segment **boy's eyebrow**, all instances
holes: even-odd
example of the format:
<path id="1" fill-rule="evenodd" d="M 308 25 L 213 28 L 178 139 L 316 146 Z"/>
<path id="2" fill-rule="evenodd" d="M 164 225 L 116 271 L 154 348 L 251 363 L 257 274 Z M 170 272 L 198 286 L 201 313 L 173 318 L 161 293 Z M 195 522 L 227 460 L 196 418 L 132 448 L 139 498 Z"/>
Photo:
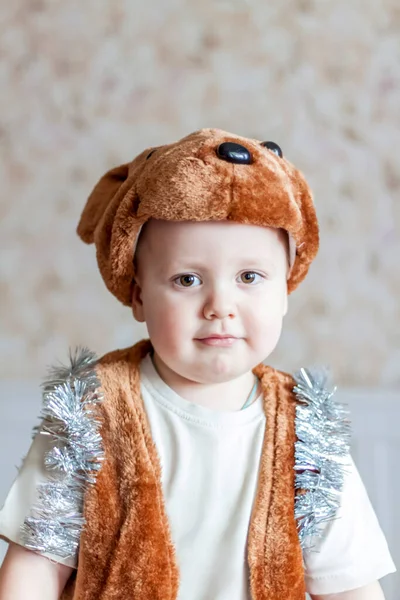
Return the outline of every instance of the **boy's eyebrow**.
<path id="1" fill-rule="evenodd" d="M 209 263 L 205 262 L 201 262 L 197 259 L 185 258 L 181 260 L 176 260 L 172 262 L 166 267 L 163 265 L 162 269 L 167 268 L 169 270 L 178 272 L 184 270 L 201 270 L 206 271 L 210 269 Z M 276 268 L 276 261 L 270 258 L 252 257 L 240 257 L 237 261 L 237 268 Z"/>
<path id="2" fill-rule="evenodd" d="M 275 260 L 267 257 L 263 257 L 257 256 L 259 257 L 242 257 L 240 260 L 240 264 L 254 265 L 265 266 L 275 266 L 276 263 Z"/>

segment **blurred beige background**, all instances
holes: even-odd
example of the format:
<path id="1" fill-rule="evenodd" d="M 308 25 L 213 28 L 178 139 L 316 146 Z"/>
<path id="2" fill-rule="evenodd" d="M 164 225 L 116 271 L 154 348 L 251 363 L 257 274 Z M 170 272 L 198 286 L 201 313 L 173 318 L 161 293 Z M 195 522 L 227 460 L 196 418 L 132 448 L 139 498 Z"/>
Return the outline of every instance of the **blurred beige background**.
<path id="1" fill-rule="evenodd" d="M 0 117 L 1 175 L 0 242 L 1 246 L 0 291 L 1 296 L 0 379 L 36 379 L 55 358 L 65 359 L 68 347 L 83 343 L 100 353 L 131 343 L 146 332 L 135 325 L 129 309 L 123 307 L 107 292 L 97 271 L 93 248 L 82 245 L 74 231 L 87 195 L 104 170 L 132 158 L 145 147 L 172 141 L 200 127 L 219 127 L 242 135 L 277 141 L 288 158 L 303 170 L 312 185 L 321 226 L 321 251 L 305 283 L 291 297 L 282 339 L 270 362 L 287 370 L 317 363 L 330 364 L 337 381 L 343 386 L 397 388 L 400 383 L 400 5 L 398 0 L 280 0 L 205 0 L 105 1 L 20 0 L 1 3 L 0 70 Z"/>

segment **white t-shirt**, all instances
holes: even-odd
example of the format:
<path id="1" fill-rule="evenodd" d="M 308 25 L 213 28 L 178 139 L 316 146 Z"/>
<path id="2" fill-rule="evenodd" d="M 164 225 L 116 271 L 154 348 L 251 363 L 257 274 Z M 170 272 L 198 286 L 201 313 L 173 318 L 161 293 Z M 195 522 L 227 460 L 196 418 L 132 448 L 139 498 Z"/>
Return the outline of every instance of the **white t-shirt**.
<path id="1" fill-rule="evenodd" d="M 146 411 L 162 467 L 162 485 L 180 572 L 179 600 L 250 600 L 246 554 L 248 528 L 255 494 L 265 423 L 261 396 L 249 407 L 242 411 L 232 412 L 215 411 L 189 402 L 177 395 L 158 375 L 149 355 L 141 362 L 141 388 Z M 385 539 L 354 463 L 350 459 L 351 467 L 346 477 L 338 518 L 327 524 L 323 540 L 318 542 L 318 552 L 304 553 L 306 588 L 310 594 L 330 594 L 361 587 L 396 570 Z M 20 527 L 35 501 L 37 484 L 47 478 L 42 459 L 50 441 L 43 435 L 35 439 L 0 513 L 0 535 L 20 544 Z M 58 562 L 75 567 L 74 560 L 47 555 Z"/>

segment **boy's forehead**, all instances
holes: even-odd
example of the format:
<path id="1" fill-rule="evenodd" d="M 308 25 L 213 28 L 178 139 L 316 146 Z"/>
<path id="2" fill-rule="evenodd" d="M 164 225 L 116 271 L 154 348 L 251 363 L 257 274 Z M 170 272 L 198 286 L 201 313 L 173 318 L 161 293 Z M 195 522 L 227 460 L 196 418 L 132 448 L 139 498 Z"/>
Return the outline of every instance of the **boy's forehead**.
<path id="1" fill-rule="evenodd" d="M 153 245 L 157 243 L 173 250 L 178 243 L 215 242 L 220 242 L 221 246 L 232 247 L 232 242 L 235 242 L 234 246 L 242 241 L 247 243 L 256 238 L 258 242 L 262 239 L 268 242 L 279 240 L 283 237 L 281 230 L 268 227 L 234 222 L 225 220 L 217 221 L 171 221 L 150 219 L 146 226 L 146 232 L 143 232 L 149 241 Z"/>
<path id="2" fill-rule="evenodd" d="M 246 258 L 254 258 L 274 254 L 277 248 L 286 245 L 287 235 L 284 231 L 272 228 L 226 221 L 204 221 L 200 222 L 186 221 L 164 221 L 151 219 L 146 225 L 140 236 L 137 252 L 141 255 L 147 254 L 148 258 L 156 257 L 163 262 L 175 259 L 212 255 L 214 251 L 224 254 Z"/>

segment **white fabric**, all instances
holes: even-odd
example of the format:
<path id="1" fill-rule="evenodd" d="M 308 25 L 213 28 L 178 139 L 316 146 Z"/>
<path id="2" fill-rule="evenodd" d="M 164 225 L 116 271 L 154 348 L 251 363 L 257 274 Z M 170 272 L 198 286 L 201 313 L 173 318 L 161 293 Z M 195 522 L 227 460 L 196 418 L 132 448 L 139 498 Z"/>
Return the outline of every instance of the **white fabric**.
<path id="1" fill-rule="evenodd" d="M 168 515 L 180 570 L 180 584 L 179 600 L 250 600 L 246 559 L 247 534 L 256 487 L 265 423 L 261 396 L 246 410 L 235 412 L 220 412 L 195 405 L 181 398 L 160 379 L 148 355 L 141 364 L 142 393 L 154 441 L 158 450 L 162 468 L 162 482 Z M 305 554 L 305 571 L 307 591 L 312 594 L 331 594 L 363 586 L 395 570 L 385 539 L 356 468 L 352 460 L 342 496 L 342 503 L 338 518 L 327 526 L 323 542 L 319 544 L 319 552 Z M 47 438 L 38 438 L 34 442 L 19 475 L 13 485 L 0 514 L 0 535 L 20 544 L 19 528 L 35 499 L 35 486 L 46 477 L 42 464 Z M 71 566 L 73 561 L 55 559 Z"/>

